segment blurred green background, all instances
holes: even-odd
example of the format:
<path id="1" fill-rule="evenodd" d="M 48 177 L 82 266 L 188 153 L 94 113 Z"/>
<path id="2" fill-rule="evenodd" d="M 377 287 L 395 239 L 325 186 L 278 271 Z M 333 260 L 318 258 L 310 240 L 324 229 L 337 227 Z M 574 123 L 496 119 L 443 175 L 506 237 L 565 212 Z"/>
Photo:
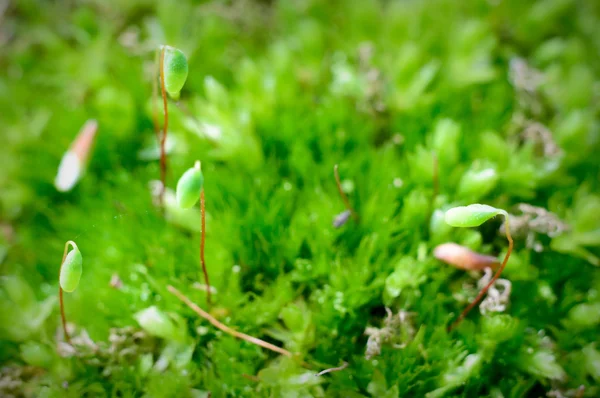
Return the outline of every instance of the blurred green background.
<path id="1" fill-rule="evenodd" d="M 600 321 L 600 3 L 592 0 L 482 1 L 281 0 L 277 1 L 29 1 L 0 1 L 0 397 L 171 397 L 240 396 L 299 397 L 494 396 L 599 396 L 600 350 L 597 344 Z M 173 189 L 179 176 L 200 158 L 205 178 L 207 217 L 206 259 L 217 294 L 211 312 L 226 324 L 299 354 L 291 360 L 222 333 L 194 314 L 165 289 L 171 283 L 207 310 L 205 294 L 193 285 L 202 280 L 198 259 L 199 212 L 160 211 L 153 202 L 151 184 L 160 177 L 152 120 L 152 86 L 156 71 L 155 52 L 162 43 L 177 47 L 188 56 L 189 74 L 179 102 L 170 100 L 168 188 Z M 433 248 L 450 240 L 501 259 L 507 248 L 498 219 L 471 230 L 450 229 L 443 221 L 443 212 L 453 206 L 481 202 L 505 209 L 514 216 L 516 248 L 503 276 L 513 284 L 505 314 L 480 314 L 476 310 L 451 334 L 445 328 L 476 295 L 479 274 L 457 270 L 433 258 Z M 57 192 L 53 184 L 62 156 L 88 118 L 100 125 L 85 177 L 68 193 Z M 83 274 L 78 290 L 64 297 L 76 351 L 63 343 L 58 306 L 58 270 L 66 240 L 75 240 L 83 253 Z M 361 219 L 335 230 L 331 220 L 344 209 L 333 178 L 333 164 L 339 164 L 343 187 Z M 345 370 L 318 377 L 316 371 L 349 362 Z M 550 212 L 529 217 L 522 202 Z"/>

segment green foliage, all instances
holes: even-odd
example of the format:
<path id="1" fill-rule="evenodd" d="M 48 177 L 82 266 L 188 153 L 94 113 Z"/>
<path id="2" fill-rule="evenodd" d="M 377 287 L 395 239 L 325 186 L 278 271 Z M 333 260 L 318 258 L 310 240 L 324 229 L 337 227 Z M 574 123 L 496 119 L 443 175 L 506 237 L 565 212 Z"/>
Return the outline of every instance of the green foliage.
<path id="1" fill-rule="evenodd" d="M 561 366 L 557 363 L 556 356 L 547 350 L 534 351 L 530 348 L 521 353 L 519 357 L 518 367 L 531 374 L 538 377 L 554 380 L 559 380 L 563 379 L 567 376 Z"/>
<path id="2" fill-rule="evenodd" d="M 151 335 L 163 338 L 169 340 L 182 340 L 182 336 L 185 336 L 185 331 L 182 324 L 178 325 L 164 313 L 154 306 L 152 306 L 140 311 L 133 316 L 143 330 Z"/>
<path id="3" fill-rule="evenodd" d="M 2 282 L 2 289 L 0 292 L 0 335 L 3 339 L 13 342 L 22 342 L 40 335 L 44 330 L 45 323 L 53 313 L 58 302 L 58 298 L 54 290 L 54 294 L 47 294 L 43 301 L 39 301 L 30 285 L 21 276 L 15 275 L 3 277 Z"/>
<path id="4" fill-rule="evenodd" d="M 573 307 L 568 313 L 566 322 L 571 326 L 577 329 L 582 328 L 586 328 L 595 327 L 600 324 L 600 302 L 595 303 L 585 303 L 579 304 Z"/>
<path id="5" fill-rule="evenodd" d="M 482 325 L 482 329 L 481 331 L 484 337 L 499 343 L 513 338 L 518 331 L 518 320 L 506 314 L 501 314 L 485 317 L 481 321 Z"/>
<path id="6" fill-rule="evenodd" d="M 32 0 L 12 2 L 0 12 L 0 327 L 1 396 L 70 397 L 334 396 L 544 396 L 553 389 L 566 395 L 585 384 L 587 396 L 599 396 L 597 331 L 600 282 L 600 100 L 600 9 L 596 1 L 393 1 L 371 0 L 177 1 L 131 0 L 70 2 Z M 477 276 L 440 263 L 432 255 L 435 246 L 450 241 L 501 259 L 507 249 L 501 209 L 506 209 L 516 244 L 503 276 L 513 284 L 505 313 L 480 315 L 476 309 L 449 335 L 445 329 L 476 293 Z M 159 175 L 153 120 L 152 86 L 156 78 L 156 49 L 169 42 L 165 60 L 167 89 L 180 99 L 170 102 L 167 185 L 162 209 L 151 192 Z M 201 226 L 199 208 L 181 209 L 177 179 L 199 158 L 210 177 L 199 186 L 196 174 L 184 205 L 195 205 L 202 185 L 210 195 L 207 211 L 206 262 L 215 291 L 210 309 L 199 285 L 197 234 Z M 69 193 L 56 192 L 53 183 L 61 159 L 84 121 L 98 120 L 98 132 L 85 175 Z M 70 351 L 60 336 L 58 260 L 69 237 L 86 249 L 86 271 L 65 305 L 76 351 Z M 166 290 L 170 283 L 224 324 L 297 353 L 294 358 L 285 358 L 223 333 L 184 306 Z M 520 231 L 514 218 L 521 202 L 547 209 L 570 228 L 560 233 L 536 233 L 535 245 L 528 239 L 530 222 Z M 360 220 L 334 230 L 331 220 L 344 209 L 331 173 L 338 163 L 343 187 Z M 367 328 L 380 330 L 402 323 L 378 355 L 366 360 Z M 346 369 L 317 377 L 315 372 L 349 362 Z M 474 208 L 451 209 L 469 203 L 488 203 Z M 411 322 L 400 323 L 400 312 Z"/>
<path id="7" fill-rule="evenodd" d="M 499 179 L 498 174 L 495 169 L 490 167 L 486 168 L 478 167 L 472 167 L 463 175 L 459 183 L 457 193 L 460 197 L 469 198 L 476 201 L 488 195 L 495 187 Z"/>
<path id="8" fill-rule="evenodd" d="M 53 359 L 53 353 L 51 350 L 51 348 L 44 344 L 34 341 L 30 341 L 25 343 L 20 346 L 20 353 L 21 357 L 26 364 L 43 368 L 47 368 L 51 366 Z"/>

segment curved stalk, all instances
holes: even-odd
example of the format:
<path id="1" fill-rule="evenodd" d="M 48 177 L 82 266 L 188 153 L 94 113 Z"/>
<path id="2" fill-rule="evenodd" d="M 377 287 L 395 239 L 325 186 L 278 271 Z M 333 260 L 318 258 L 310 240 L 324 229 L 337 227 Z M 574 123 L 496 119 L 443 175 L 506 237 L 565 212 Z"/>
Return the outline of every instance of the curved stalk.
<path id="1" fill-rule="evenodd" d="M 59 298 L 61 318 L 62 326 L 66 342 L 71 344 L 70 337 L 68 333 L 66 323 L 67 323 L 64 309 L 63 290 L 59 282 Z M 75 242 L 69 240 L 65 244 L 63 256 L 59 270 L 59 278 L 61 273 L 63 264 L 67 256 L 69 244 L 76 250 L 77 246 Z"/>
<path id="2" fill-rule="evenodd" d="M 160 53 L 159 70 L 160 78 L 161 92 L 163 103 L 164 122 L 163 131 L 160 141 L 160 164 L 162 188 L 160 194 L 160 203 L 163 204 L 166 185 L 167 160 L 166 158 L 165 147 L 166 139 L 168 132 L 168 109 L 167 98 L 164 79 L 164 67 L 165 47 L 163 46 Z"/>
<path id="3" fill-rule="evenodd" d="M 343 364 L 341 366 L 329 368 L 319 372 L 314 375 L 316 376 L 321 376 L 328 373 L 337 372 L 343 370 L 349 366 L 348 362 L 343 362 Z"/>
<path id="4" fill-rule="evenodd" d="M 200 194 L 201 220 L 201 228 L 200 255 L 201 264 L 204 276 L 205 284 L 207 287 L 207 303 L 210 307 L 211 303 L 211 287 L 205 261 L 205 254 L 204 256 L 205 248 L 205 203 L 204 190 L 202 190 Z"/>
<path id="5" fill-rule="evenodd" d="M 181 301 L 187 305 L 191 309 L 200 316 L 210 322 L 215 327 L 232 336 L 262 347 L 288 357 L 294 356 L 291 352 L 255 337 L 246 334 L 235 330 L 220 322 L 210 314 L 203 310 L 170 284 L 167 289 Z"/>
<path id="6" fill-rule="evenodd" d="M 510 232 L 509 223 L 509 217 L 505 214 L 505 231 L 507 239 L 509 243 L 508 249 L 503 261 L 496 273 L 487 285 L 480 291 L 475 299 L 467 306 L 456 320 L 448 327 L 448 331 L 450 331 L 458 325 L 466 316 L 482 299 L 489 289 L 496 281 L 500 276 L 504 269 L 512 252 L 513 248 L 513 240 Z"/>
<path id="7" fill-rule="evenodd" d="M 336 163 L 334 166 L 334 176 L 335 178 L 338 191 L 344 203 L 346 208 L 351 214 L 356 223 L 357 221 L 358 223 L 358 216 L 350 204 L 350 203 L 346 195 L 343 191 L 339 175 L 338 165 Z"/>

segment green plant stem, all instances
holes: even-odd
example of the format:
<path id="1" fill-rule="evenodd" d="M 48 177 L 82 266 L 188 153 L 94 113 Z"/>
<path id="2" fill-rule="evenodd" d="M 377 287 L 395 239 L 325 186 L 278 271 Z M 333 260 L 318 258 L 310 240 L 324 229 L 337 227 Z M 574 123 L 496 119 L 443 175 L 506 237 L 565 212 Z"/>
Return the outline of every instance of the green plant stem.
<path id="1" fill-rule="evenodd" d="M 168 291 L 174 295 L 196 313 L 203 318 L 210 322 L 215 327 L 232 336 L 262 347 L 288 357 L 294 356 L 291 352 L 255 337 L 239 332 L 220 322 L 210 314 L 203 310 L 186 296 L 174 287 L 170 285 L 167 287 Z"/>
<path id="2" fill-rule="evenodd" d="M 168 132 L 168 108 L 167 97 L 164 80 L 164 67 L 165 47 L 162 47 L 160 55 L 159 68 L 160 76 L 161 92 L 163 103 L 164 122 L 163 129 L 163 133 L 160 140 L 160 173 L 162 185 L 160 195 L 160 203 L 163 204 L 166 185 L 167 162 L 165 148 L 166 140 Z"/>
<path id="3" fill-rule="evenodd" d="M 206 227 L 205 218 L 205 201 L 204 190 L 202 190 L 200 194 L 201 220 L 201 229 L 200 252 L 200 256 L 201 264 L 204 276 L 205 284 L 207 288 L 206 290 L 207 294 L 207 303 L 210 307 L 211 303 L 211 287 L 205 261 L 205 233 Z"/>
<path id="4" fill-rule="evenodd" d="M 352 207 L 346 195 L 343 191 L 339 175 L 338 165 L 336 163 L 334 166 L 334 176 L 335 178 L 338 191 L 343 201 L 346 208 L 351 214 L 356 223 L 359 219 L 357 214 Z"/>
<path id="5" fill-rule="evenodd" d="M 487 285 L 479 292 L 477 296 L 463 311 L 460 315 L 446 330 L 450 331 L 455 328 L 466 316 L 482 299 L 489 289 L 496 281 L 500 276 L 504 269 L 512 252 L 513 248 L 513 240 L 510 231 L 509 223 L 509 219 L 508 215 L 505 215 L 505 231 L 507 239 L 509 243 L 508 249 L 503 261 L 496 273 Z"/>
<path id="6" fill-rule="evenodd" d="M 71 344 L 70 337 L 68 333 L 66 324 L 67 324 L 64 308 L 63 291 L 59 281 L 59 299 L 61 318 L 62 326 L 66 342 Z M 62 267 L 66 258 L 68 251 L 68 246 L 71 245 L 74 249 L 78 247 L 74 242 L 69 240 L 65 244 L 64 251 L 61 263 L 59 270 L 59 280 L 61 275 Z"/>

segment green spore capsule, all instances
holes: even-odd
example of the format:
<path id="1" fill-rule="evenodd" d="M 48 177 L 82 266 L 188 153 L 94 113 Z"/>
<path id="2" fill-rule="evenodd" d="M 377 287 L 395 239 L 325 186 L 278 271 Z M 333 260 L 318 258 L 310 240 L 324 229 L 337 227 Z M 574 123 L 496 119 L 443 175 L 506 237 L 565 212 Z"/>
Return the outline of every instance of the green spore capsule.
<path id="1" fill-rule="evenodd" d="M 172 98 L 177 99 L 179 98 L 180 92 L 188 76 L 188 65 L 187 58 L 181 50 L 168 46 L 164 46 L 164 57 L 163 61 L 164 75 L 164 82 L 166 91 Z"/>
<path id="2" fill-rule="evenodd" d="M 73 245 L 73 249 L 68 253 L 61 267 L 59 281 L 62 289 L 67 292 L 73 292 L 77 287 L 79 283 L 82 272 L 82 256 L 77 246 Z"/>
<path id="3" fill-rule="evenodd" d="M 198 200 L 203 187 L 204 178 L 201 169 L 200 161 L 196 161 L 195 165 L 184 173 L 178 181 L 176 191 L 176 197 L 178 205 L 182 208 L 187 209 L 193 207 Z"/>
<path id="4" fill-rule="evenodd" d="M 501 214 L 508 218 L 508 215 L 506 211 L 482 204 L 471 204 L 473 205 L 456 207 L 449 210 L 445 213 L 445 220 L 447 224 L 456 227 L 474 227 L 479 226 L 489 219 Z"/>

